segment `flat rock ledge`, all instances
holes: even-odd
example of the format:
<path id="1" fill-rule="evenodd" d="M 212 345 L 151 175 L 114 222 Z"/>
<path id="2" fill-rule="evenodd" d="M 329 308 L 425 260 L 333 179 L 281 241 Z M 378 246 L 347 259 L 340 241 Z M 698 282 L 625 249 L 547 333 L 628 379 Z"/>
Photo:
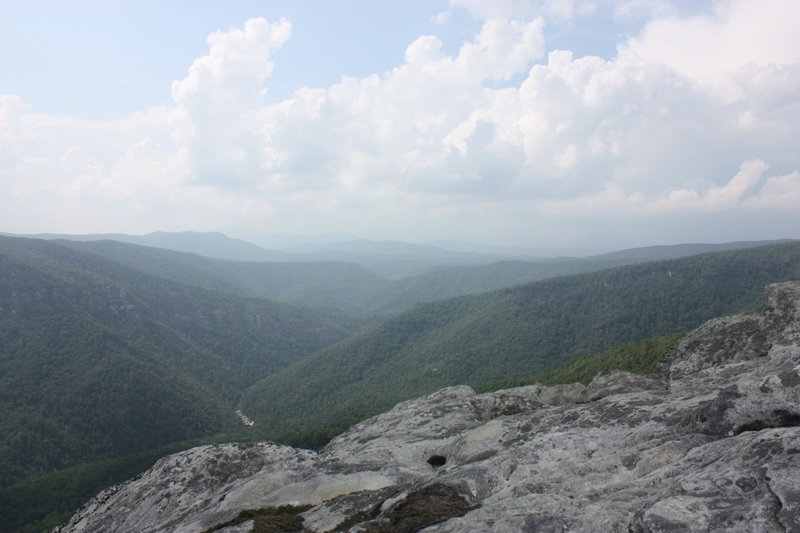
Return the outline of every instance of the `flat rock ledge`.
<path id="1" fill-rule="evenodd" d="M 530 386 L 478 395 L 467 386 L 450 387 L 424 397 L 400 403 L 390 411 L 360 423 L 331 441 L 320 453 L 267 443 L 204 446 L 163 458 L 142 475 L 99 493 L 55 532 L 241 532 L 250 531 L 453 532 L 639 532 L 710 531 L 773 532 L 800 531 L 800 281 L 767 286 L 764 315 L 743 315 L 712 320 L 686 336 L 667 352 L 654 375 L 640 376 L 617 371 L 599 374 L 590 385 Z"/>

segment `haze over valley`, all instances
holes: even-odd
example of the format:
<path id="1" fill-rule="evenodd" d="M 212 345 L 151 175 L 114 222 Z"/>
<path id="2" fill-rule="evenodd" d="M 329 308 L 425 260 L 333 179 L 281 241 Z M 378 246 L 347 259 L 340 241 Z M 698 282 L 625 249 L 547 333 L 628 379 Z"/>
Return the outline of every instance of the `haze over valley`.
<path id="1" fill-rule="evenodd" d="M 800 278 L 800 242 L 795 240 L 647 247 L 588 257 L 533 260 L 510 259 L 399 243 L 348 241 L 282 254 L 310 255 L 319 260 L 267 261 L 225 259 L 239 254 L 276 253 L 217 233 L 162 233 L 151 236 L 0 236 L 0 267 L 4 273 L 0 300 L 3 454 L 0 463 L 4 500 L 25 512 L 14 512 L 16 524 L 53 524 L 106 484 L 123 480 L 165 453 L 205 442 L 271 439 L 305 447 L 319 447 L 354 422 L 387 409 L 399 401 L 457 384 L 492 388 L 546 379 L 587 379 L 585 369 L 623 368 L 647 373 L 665 348 L 684 332 L 717 315 L 759 309 L 761 292 L 766 283 Z M 577 368 L 552 378 L 537 374 L 577 360 Z M 324 259 L 324 249 L 336 255 L 347 249 L 351 262 Z M 131 243 L 155 238 L 159 247 Z M 380 274 L 393 264 L 393 276 Z M 594 356 L 611 348 L 612 355 Z"/>
<path id="2" fill-rule="evenodd" d="M 694 529 L 683 509 L 695 509 L 696 522 L 767 531 L 800 530 L 800 508 L 792 497 L 800 399 L 797 355 L 800 261 L 800 3 L 794 1 L 414 0 L 399 2 L 267 0 L 123 2 L 6 0 L 0 4 L 0 515 L 9 533 L 117 531 L 265 531 L 279 523 L 287 531 L 376 531 L 519 531 L 544 526 L 585 532 L 594 514 L 611 530 Z M 733 458 L 723 473 L 707 466 L 726 453 Z"/>

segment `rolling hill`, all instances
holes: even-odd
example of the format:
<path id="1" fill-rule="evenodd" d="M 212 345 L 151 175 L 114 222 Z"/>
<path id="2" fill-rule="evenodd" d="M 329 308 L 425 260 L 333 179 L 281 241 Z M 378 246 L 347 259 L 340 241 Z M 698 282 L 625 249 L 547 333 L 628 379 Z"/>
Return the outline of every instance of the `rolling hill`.
<path id="1" fill-rule="evenodd" d="M 116 233 L 106 234 L 89 234 L 75 235 L 61 234 L 5 235 L 29 238 L 37 238 L 49 240 L 65 240 L 81 242 L 89 242 L 103 240 L 109 240 L 197 254 L 207 257 L 243 261 L 274 261 L 285 260 L 290 256 L 279 251 L 264 249 L 252 243 L 238 239 L 231 238 L 219 232 L 163 232 L 159 231 L 141 235 L 133 235 Z"/>
<path id="2" fill-rule="evenodd" d="M 707 252 L 740 249 L 778 243 L 773 241 L 712 244 L 689 244 L 638 248 L 583 258 L 567 258 L 533 261 L 508 261 L 436 268 L 428 272 L 391 280 L 360 264 L 337 261 L 272 261 L 266 262 L 224 260 L 150 246 L 146 247 L 113 240 L 62 241 L 63 245 L 96 254 L 157 276 L 210 289 L 277 300 L 287 303 L 337 311 L 368 319 L 373 323 L 422 303 L 468 294 L 472 294 L 553 277 L 589 272 L 644 262 L 689 256 Z M 409 254 L 420 248 L 432 257 L 439 257 L 436 249 L 387 243 L 354 241 L 355 250 L 376 246 L 390 257 L 396 251 L 401 264 Z M 346 250 L 352 249 L 346 243 L 341 245 Z"/>
<path id="3" fill-rule="evenodd" d="M 422 304 L 367 331 L 325 349 L 253 385 L 243 396 L 244 411 L 275 435 L 332 422 L 349 415 L 380 412 L 396 402 L 454 384 L 477 385 L 548 370 L 569 359 L 586 356 L 618 343 L 694 328 L 708 318 L 759 308 L 763 286 L 771 282 L 800 278 L 800 242 L 705 254 L 552 279 L 481 294 Z"/>
<path id="4" fill-rule="evenodd" d="M 210 258 L 195 254 L 120 242 L 112 240 L 99 240 L 90 242 L 58 241 L 65 246 L 100 256 L 163 278 L 208 289 L 246 296 L 264 298 L 291 304 L 331 310 L 356 315 L 363 315 L 368 301 L 390 284 L 389 280 L 362 266 L 351 263 L 323 261 L 313 262 L 271 262 L 237 261 Z"/>
<path id="5" fill-rule="evenodd" d="M 485 264 L 512 257 L 508 255 L 453 251 L 432 246 L 393 241 L 376 241 L 364 239 L 330 242 L 299 244 L 281 249 L 265 249 L 250 242 L 232 238 L 218 232 L 187 232 L 155 232 L 143 235 L 105 234 L 70 235 L 62 234 L 8 235 L 28 238 L 55 239 L 82 242 L 109 240 L 197 254 L 211 258 L 238 261 L 281 262 L 346 262 L 365 266 L 377 274 L 396 279 L 448 266 L 472 264 Z"/>
<path id="6" fill-rule="evenodd" d="M 688 244 L 634 248 L 611 253 L 581 258 L 558 258 L 534 261 L 500 261 L 495 263 L 444 268 L 396 280 L 376 293 L 373 299 L 366 304 L 373 313 L 384 315 L 406 310 L 417 304 L 468 294 L 484 292 L 499 288 L 542 280 L 548 278 L 590 272 L 639 263 L 684 257 L 711 252 L 748 248 L 791 241 L 757 241 L 710 244 Z"/>
<path id="7" fill-rule="evenodd" d="M 52 241 L 0 237 L 0 466 L 0 486 L 83 462 L 137 452 L 175 441 L 208 435 L 237 425 L 233 412 L 242 389 L 312 352 L 350 335 L 358 324 L 343 317 L 256 298 L 248 298 L 176 283 Z"/>

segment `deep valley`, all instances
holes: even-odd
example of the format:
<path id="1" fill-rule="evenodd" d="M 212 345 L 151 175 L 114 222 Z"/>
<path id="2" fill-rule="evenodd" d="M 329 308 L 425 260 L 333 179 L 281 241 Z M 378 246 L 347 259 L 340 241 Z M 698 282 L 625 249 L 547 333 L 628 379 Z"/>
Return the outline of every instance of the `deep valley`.
<path id="1" fill-rule="evenodd" d="M 398 402 L 460 384 L 487 391 L 531 383 L 589 382 L 596 372 L 613 368 L 642 373 L 652 372 L 660 356 L 680 335 L 719 315 L 759 311 L 765 284 L 800 278 L 800 244 L 796 241 L 644 248 L 593 257 L 535 261 L 509 258 L 469 265 L 439 264 L 423 272 L 392 280 L 370 266 L 370 261 L 239 261 L 109 239 L 85 240 L 0 236 L 0 258 L 0 503 L 15 532 L 40 531 L 68 518 L 78 505 L 101 489 L 141 471 L 160 456 L 203 443 L 268 440 L 316 449 L 359 420 L 389 410 Z M 202 234 L 190 240 L 196 247 Z"/>

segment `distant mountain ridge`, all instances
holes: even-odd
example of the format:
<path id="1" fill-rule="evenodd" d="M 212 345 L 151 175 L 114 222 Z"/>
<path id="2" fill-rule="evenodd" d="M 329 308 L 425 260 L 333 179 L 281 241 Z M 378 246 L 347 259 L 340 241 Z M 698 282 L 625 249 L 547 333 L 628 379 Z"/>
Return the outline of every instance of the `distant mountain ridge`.
<path id="1" fill-rule="evenodd" d="M 47 233 L 43 234 L 17 235 L 5 235 L 29 238 L 36 238 L 50 240 L 92 241 L 109 240 L 197 254 L 208 257 L 241 261 L 274 261 L 287 260 L 287 256 L 279 251 L 267 250 L 249 242 L 231 238 L 219 232 L 166 232 L 160 231 L 141 235 L 132 235 L 115 233 L 107 234 L 92 234 L 76 235 Z"/>
<path id="2" fill-rule="evenodd" d="M 668 259 L 712 252 L 750 248 L 775 244 L 794 242 L 797 239 L 776 239 L 760 241 L 736 241 L 724 243 L 687 243 L 671 245 L 661 245 L 633 248 L 592 256 L 595 259 L 607 259 L 620 258 L 653 260 Z"/>
<path id="3" fill-rule="evenodd" d="M 541 280 L 553 277 L 585 273 L 639 263 L 684 257 L 705 253 L 749 248 L 797 241 L 786 240 L 748 241 L 714 244 L 681 244 L 628 249 L 610 253 L 580 258 L 557 258 L 535 261 L 501 261 L 493 264 L 463 266 L 437 270 L 397 280 L 379 294 L 371 307 L 375 312 L 388 313 L 406 310 L 418 303 L 424 303 L 466 294 L 472 294 Z"/>
<path id="4" fill-rule="evenodd" d="M 392 241 L 372 241 L 362 240 L 305 245 L 300 252 L 258 250 L 268 259 L 237 261 L 232 257 L 254 257 L 253 245 L 225 237 L 221 234 L 188 232 L 175 234 L 159 233 L 139 237 L 106 235 L 117 239 L 100 240 L 104 235 L 79 236 L 73 246 L 163 277 L 212 289 L 279 300 L 287 303 L 339 311 L 375 319 L 407 310 L 417 304 L 560 276 L 590 272 L 632 264 L 731 249 L 739 249 L 791 241 L 787 240 L 739 242 L 715 244 L 687 244 L 636 248 L 582 258 L 557 258 L 535 261 L 510 260 L 496 261 L 497 257 L 489 255 L 445 252 L 439 248 Z M 201 256 L 204 242 L 217 243 L 213 251 L 202 257 L 177 254 L 174 250 L 179 247 Z M 130 249 L 113 242 L 151 247 Z M 216 257 L 229 249 L 227 262 Z M 152 244 L 134 243 L 138 239 Z M 48 233 L 47 239 L 60 236 Z M 405 271 L 407 275 L 394 279 Z"/>
<path id="5" fill-rule="evenodd" d="M 353 263 L 322 261 L 308 262 L 275 262 L 235 261 L 210 258 L 189 253 L 130 244 L 116 241 L 105 240 L 89 242 L 60 241 L 63 245 L 104 257 L 161 277 L 184 283 L 245 296 L 266 298 L 291 304 L 345 312 L 354 315 L 361 315 L 365 305 L 374 294 L 390 284 L 389 280 L 362 266 Z"/>
<path id="6" fill-rule="evenodd" d="M 415 244 L 398 241 L 379 241 L 363 239 L 329 243 L 312 243 L 286 248 L 285 251 L 307 254 L 361 254 L 376 261 L 383 260 L 438 258 L 450 261 L 457 259 L 465 261 L 475 261 L 482 262 L 495 259 L 501 254 L 481 254 L 476 252 L 454 251 L 430 245 Z"/>
<path id="7" fill-rule="evenodd" d="M 511 260 L 531 262 L 596 260 L 618 258 L 645 260 L 665 259 L 710 252 L 789 242 L 796 239 L 779 239 L 756 241 L 738 241 L 723 243 L 688 243 L 639 247 L 580 257 L 571 257 L 561 254 L 544 257 L 532 248 L 481 245 L 454 241 L 434 241 L 419 244 L 400 241 L 360 239 L 346 236 L 325 236 L 326 240 L 316 241 L 310 235 L 304 243 L 288 238 L 276 241 L 284 245 L 274 248 L 265 248 L 250 241 L 231 237 L 221 232 L 199 232 L 193 231 L 173 232 L 157 231 L 142 235 L 116 233 L 98 234 L 58 234 L 54 233 L 24 234 L 0 233 L 0 235 L 51 240 L 58 239 L 78 241 L 110 240 L 198 254 L 208 257 L 238 261 L 341 261 L 363 263 L 428 259 L 442 259 L 442 267 L 451 264 L 477 264 Z"/>
<path id="8" fill-rule="evenodd" d="M 240 261 L 285 262 L 311 262 L 323 261 L 348 262 L 368 266 L 380 274 L 398 278 L 444 266 L 494 262 L 508 256 L 452 251 L 430 246 L 394 241 L 374 241 L 363 239 L 336 242 L 308 243 L 279 250 L 267 250 L 247 241 L 231 238 L 219 232 L 155 232 L 144 235 L 105 234 L 72 235 L 50 234 L 22 235 L 5 235 L 32 238 L 86 241 L 109 240 L 199 254 L 207 257 Z"/>

